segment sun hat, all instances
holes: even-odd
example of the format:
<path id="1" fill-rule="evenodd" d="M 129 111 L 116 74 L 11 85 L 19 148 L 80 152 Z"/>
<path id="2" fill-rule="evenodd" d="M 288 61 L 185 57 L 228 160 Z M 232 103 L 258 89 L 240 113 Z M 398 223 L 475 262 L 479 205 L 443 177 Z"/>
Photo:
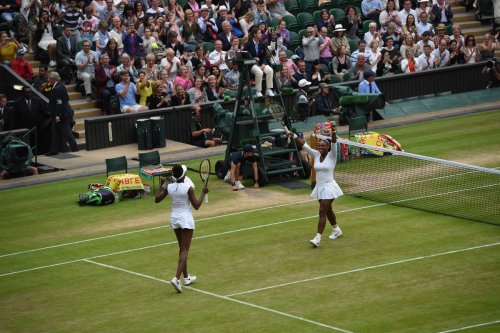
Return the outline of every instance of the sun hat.
<path id="1" fill-rule="evenodd" d="M 312 85 L 311 84 L 311 82 L 310 82 L 305 79 L 301 79 L 298 84 L 299 87 L 302 88 L 306 86 Z"/>
<path id="2" fill-rule="evenodd" d="M 347 30 L 343 28 L 342 24 L 337 24 L 336 23 L 334 32 L 341 31 L 345 31 Z"/>

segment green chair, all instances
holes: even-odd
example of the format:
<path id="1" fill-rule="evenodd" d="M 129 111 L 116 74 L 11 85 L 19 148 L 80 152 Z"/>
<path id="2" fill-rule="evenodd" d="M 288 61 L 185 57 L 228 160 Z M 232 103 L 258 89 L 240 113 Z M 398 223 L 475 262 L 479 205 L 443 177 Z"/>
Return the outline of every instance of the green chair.
<path id="1" fill-rule="evenodd" d="M 293 14 L 293 13 L 297 13 L 300 9 L 300 6 L 298 1 L 296 0 L 288 0 L 286 1 L 285 2 L 285 7 L 287 11 Z"/>
<path id="2" fill-rule="evenodd" d="M 60 37 L 62 36 L 62 26 L 60 25 L 55 25 L 53 28 L 53 38 L 56 40 Z"/>
<path id="3" fill-rule="evenodd" d="M 288 59 L 290 59 L 295 53 L 291 50 L 289 49 L 285 51 L 286 53 L 287 60 Z"/>
<path id="4" fill-rule="evenodd" d="M 345 17 L 345 13 L 343 9 L 338 8 L 334 8 L 329 11 L 330 15 L 333 15 L 335 19 L 335 22 L 338 23 L 342 21 Z"/>
<path id="5" fill-rule="evenodd" d="M 371 20 L 367 20 L 363 22 L 363 33 L 365 33 L 369 31 L 369 24 L 373 22 L 377 23 L 375 22 L 377 21 Z M 378 24 L 377 25 L 377 29 L 379 29 Z"/>
<path id="6" fill-rule="evenodd" d="M 290 31 L 290 40 L 288 45 L 288 49 L 294 49 L 301 44 L 301 40 L 298 33 L 293 31 Z M 287 56 L 288 58 L 288 55 Z"/>
<path id="7" fill-rule="evenodd" d="M 349 81 L 351 77 L 349 73 L 345 73 L 343 77 L 343 82 L 345 82 Z"/>
<path id="8" fill-rule="evenodd" d="M 271 20 L 271 24 L 270 22 L 269 27 L 276 27 L 278 26 L 280 22 L 277 18 L 273 17 Z"/>
<path id="9" fill-rule="evenodd" d="M 321 69 L 323 73 L 329 73 L 328 66 L 326 64 L 322 64 L 322 65 Z"/>
<path id="10" fill-rule="evenodd" d="M 355 134 L 356 133 L 364 133 L 368 131 L 368 122 L 366 116 L 360 116 L 362 117 L 357 117 L 349 118 L 348 122 L 349 128 L 349 139 L 352 137 L 351 133 Z"/>
<path id="11" fill-rule="evenodd" d="M 83 40 L 81 40 L 77 42 L 76 47 L 76 52 L 78 52 L 82 50 L 83 48 Z"/>
<path id="12" fill-rule="evenodd" d="M 300 27 L 295 16 L 291 15 L 286 15 L 282 17 L 283 21 L 285 21 L 287 28 L 290 32 L 300 28 Z"/>
<path id="13" fill-rule="evenodd" d="M 351 41 L 353 40 L 349 41 L 348 41 L 351 54 L 354 51 L 358 49 L 358 42 L 356 41 Z"/>
<path id="14" fill-rule="evenodd" d="M 112 158 L 108 159 L 105 159 L 106 167 L 106 177 L 108 177 L 110 172 L 126 171 L 124 172 L 128 174 L 128 169 L 127 160 L 125 156 L 121 156 L 121 157 Z"/>
<path id="15" fill-rule="evenodd" d="M 300 10 L 306 12 L 311 12 L 317 9 L 317 4 L 315 0 L 299 0 L 299 2 Z"/>
<path id="16" fill-rule="evenodd" d="M 303 29 L 307 28 L 309 26 L 315 25 L 315 22 L 312 14 L 306 12 L 302 12 L 297 15 L 297 19 L 299 26 Z"/>
<path id="17" fill-rule="evenodd" d="M 307 29 L 303 29 L 298 32 L 299 41 L 299 45 L 301 45 L 302 41 L 302 39 L 306 34 L 307 36 Z"/>
<path id="18" fill-rule="evenodd" d="M 452 26 L 453 25 L 449 25 L 446 27 L 445 34 L 449 36 L 453 35 Z"/>
<path id="19" fill-rule="evenodd" d="M 321 10 L 318 10 L 313 12 L 313 16 L 314 22 L 318 22 L 320 20 L 321 16 Z"/>
<path id="20" fill-rule="evenodd" d="M 138 154 L 139 160 L 139 168 L 143 168 L 149 166 L 157 166 L 161 164 L 159 152 L 157 151 L 152 151 L 150 152 L 140 153 Z M 163 176 L 167 176 L 171 175 L 171 171 L 162 171 L 160 172 L 155 172 L 151 174 L 153 181 L 153 193 L 156 193 L 155 188 L 155 177 L 158 177 L 158 182 L 160 186 L 160 177 Z"/>
<path id="21" fill-rule="evenodd" d="M 202 44 L 204 52 L 212 52 L 214 49 L 214 43 L 210 42 L 203 42 Z"/>
<path id="22" fill-rule="evenodd" d="M 330 85 L 331 84 L 341 83 L 342 81 L 342 80 L 339 76 L 335 75 L 332 75 L 329 81 Z"/>

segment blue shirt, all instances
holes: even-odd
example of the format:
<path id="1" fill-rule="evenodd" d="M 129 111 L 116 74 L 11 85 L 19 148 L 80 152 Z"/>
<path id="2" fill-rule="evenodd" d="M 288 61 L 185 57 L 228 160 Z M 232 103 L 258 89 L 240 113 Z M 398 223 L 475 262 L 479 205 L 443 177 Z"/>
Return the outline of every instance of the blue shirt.
<path id="1" fill-rule="evenodd" d="M 370 83 L 366 80 L 364 80 L 359 84 L 358 89 L 358 93 L 371 94 L 380 94 L 382 93 L 379 89 L 375 81 L 371 83 L 371 89 L 370 87 Z"/>
<path id="2" fill-rule="evenodd" d="M 370 12 L 376 9 L 384 10 L 384 7 L 380 0 L 363 0 L 361 6 L 362 4 L 362 11 L 365 16 Z"/>
<path id="3" fill-rule="evenodd" d="M 119 95 L 119 99 L 120 105 L 121 107 L 126 106 L 133 106 L 137 105 L 135 94 L 136 85 L 130 81 L 128 90 L 126 95 L 123 97 Z M 121 94 L 125 89 L 125 85 L 121 82 L 115 86 L 116 92 L 119 94 Z"/>

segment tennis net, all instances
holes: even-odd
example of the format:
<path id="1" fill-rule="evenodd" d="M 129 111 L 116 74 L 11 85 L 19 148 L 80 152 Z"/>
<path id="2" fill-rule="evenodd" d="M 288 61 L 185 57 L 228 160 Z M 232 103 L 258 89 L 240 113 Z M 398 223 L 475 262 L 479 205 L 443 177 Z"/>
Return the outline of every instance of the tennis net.
<path id="1" fill-rule="evenodd" d="M 385 203 L 448 215 L 491 224 L 500 225 L 500 171 L 429 157 L 371 146 L 340 139 L 339 143 L 346 144 L 350 153 L 348 161 L 337 164 L 335 171 L 335 178 L 345 193 L 357 197 Z M 374 157 L 368 150 L 376 150 L 385 154 L 381 157 Z"/>

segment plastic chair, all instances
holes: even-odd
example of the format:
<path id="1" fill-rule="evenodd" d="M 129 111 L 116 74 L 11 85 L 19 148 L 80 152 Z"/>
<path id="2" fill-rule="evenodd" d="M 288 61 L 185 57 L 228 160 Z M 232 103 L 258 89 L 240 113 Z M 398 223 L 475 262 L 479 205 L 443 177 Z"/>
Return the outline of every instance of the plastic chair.
<path id="1" fill-rule="evenodd" d="M 307 13 L 305 13 L 302 12 L 297 15 L 297 19 L 299 26 L 303 29 L 307 28 L 308 26 L 315 25 L 315 22 L 313 17 L 312 14 L 305 12 Z"/>
<path id="2" fill-rule="evenodd" d="M 295 53 L 291 50 L 287 49 L 289 50 L 284 51 L 286 52 L 286 55 L 287 59 L 290 59 Z"/>
<path id="3" fill-rule="evenodd" d="M 298 32 L 299 41 L 299 45 L 301 45 L 302 41 L 302 39 L 306 34 L 307 36 L 307 29 L 303 29 Z"/>
<path id="4" fill-rule="evenodd" d="M 349 138 L 351 138 L 351 133 L 363 133 L 368 131 L 368 122 L 366 116 L 363 116 L 359 117 L 349 118 L 348 122 L 349 128 Z"/>
<path id="5" fill-rule="evenodd" d="M 329 81 L 330 85 L 331 84 L 341 83 L 342 81 L 342 80 L 339 76 L 335 75 L 332 75 Z"/>
<path id="6" fill-rule="evenodd" d="M 140 153 L 138 154 L 139 160 L 139 166 L 141 169 L 147 166 L 157 166 L 161 164 L 159 152 L 157 151 L 152 151 L 150 152 Z M 171 175 L 171 171 L 161 171 L 159 172 L 155 172 L 151 174 L 153 181 L 153 193 L 156 193 L 155 186 L 155 177 L 158 177 L 158 182 L 160 186 L 160 177 L 163 176 Z"/>
<path id="7" fill-rule="evenodd" d="M 335 20 L 336 23 L 340 23 L 345 17 L 345 13 L 343 9 L 339 8 L 334 8 L 329 11 L 329 14 L 334 16 Z"/>
<path id="8" fill-rule="evenodd" d="M 210 52 L 214 51 L 214 43 L 210 42 L 203 42 L 202 44 L 204 52 L 210 51 L 208 52 Z"/>
<path id="9" fill-rule="evenodd" d="M 285 1 L 285 7 L 288 12 L 293 13 L 297 12 L 300 10 L 300 6 L 297 0 L 287 0 L 289 1 Z"/>
<path id="10" fill-rule="evenodd" d="M 321 10 L 318 10 L 313 12 L 313 16 L 314 22 L 318 22 L 320 20 L 321 16 Z"/>
<path id="11" fill-rule="evenodd" d="M 317 9 L 318 8 L 315 0 L 299 0 L 299 5 L 301 10 L 309 12 Z"/>
<path id="12" fill-rule="evenodd" d="M 300 45 L 301 44 L 301 40 L 298 33 L 293 31 L 290 31 L 290 40 L 288 45 L 288 49 L 293 49 Z M 287 57 L 289 58 L 288 54 L 287 52 Z M 291 58 L 291 55 L 290 56 Z"/>
<path id="13" fill-rule="evenodd" d="M 295 16 L 291 15 L 286 15 L 282 17 L 282 20 L 285 21 L 287 28 L 290 32 L 293 30 L 299 29 L 300 27 Z"/>
<path id="14" fill-rule="evenodd" d="M 369 24 L 373 22 L 377 23 L 376 22 L 377 21 L 371 20 L 367 20 L 363 22 L 363 33 L 365 33 L 369 31 Z M 377 25 L 377 30 L 379 29 L 378 24 Z"/>
<path id="15" fill-rule="evenodd" d="M 358 43 L 357 41 L 353 41 L 352 40 L 348 41 L 348 42 L 351 53 L 358 49 Z"/>
<path id="16" fill-rule="evenodd" d="M 128 173 L 128 169 L 127 160 L 125 156 L 120 156 L 122 157 L 111 158 L 109 159 L 105 159 L 106 167 L 106 177 L 108 177 L 110 172 L 116 172 L 120 171 L 125 170 L 125 173 Z"/>
<path id="17" fill-rule="evenodd" d="M 280 22 L 277 18 L 273 17 L 270 24 L 269 23 L 269 27 L 276 27 L 278 26 Z"/>

